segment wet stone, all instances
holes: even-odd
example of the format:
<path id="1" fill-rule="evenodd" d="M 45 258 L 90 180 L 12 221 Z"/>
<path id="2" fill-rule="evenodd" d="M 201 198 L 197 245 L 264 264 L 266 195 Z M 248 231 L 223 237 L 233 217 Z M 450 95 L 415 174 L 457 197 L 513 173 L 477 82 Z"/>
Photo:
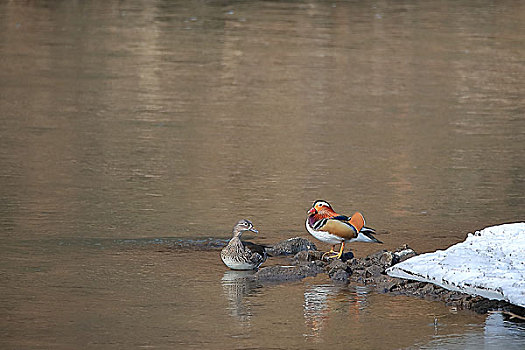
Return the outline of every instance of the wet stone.
<path id="1" fill-rule="evenodd" d="M 348 283 L 350 277 L 352 273 L 352 271 L 348 264 L 340 260 L 334 260 L 324 268 L 327 272 L 332 281 L 343 283 Z"/>
<path id="2" fill-rule="evenodd" d="M 299 237 L 295 237 L 279 242 L 276 244 L 267 248 L 266 251 L 270 256 L 291 255 L 297 254 L 298 252 L 305 251 L 316 251 L 317 249 L 314 243 L 307 239 Z"/>
<path id="3" fill-rule="evenodd" d="M 334 271 L 339 270 L 350 271 L 348 264 L 340 260 L 336 259 L 329 263 L 326 268 L 329 274 Z"/>
<path id="4" fill-rule="evenodd" d="M 381 250 L 379 251 L 374 253 L 368 256 L 366 260 L 370 263 L 375 263 L 379 262 L 379 261 L 383 255 L 383 254 L 387 252 L 387 250 Z"/>
<path id="5" fill-rule="evenodd" d="M 377 279 L 376 284 L 376 290 L 379 292 L 384 293 L 388 293 L 393 291 L 399 283 L 399 279 L 391 277 L 387 275 L 382 275 Z"/>
<path id="6" fill-rule="evenodd" d="M 316 261 L 321 261 L 321 259 L 323 252 L 311 250 L 303 250 L 294 255 L 293 259 L 295 262 Z"/>
<path id="7" fill-rule="evenodd" d="M 275 266 L 265 267 L 259 270 L 255 275 L 256 279 L 262 282 L 278 282 L 295 281 L 300 280 L 306 277 L 316 276 L 319 273 L 323 272 L 323 269 L 312 262 L 307 263 L 296 266 Z"/>
<path id="8" fill-rule="evenodd" d="M 377 265 L 372 265 L 367 268 L 366 267 L 365 277 L 377 277 L 384 273 L 385 269 L 381 266 Z"/>
<path id="9" fill-rule="evenodd" d="M 315 263 L 315 264 L 320 267 L 325 267 L 326 265 L 327 264 L 323 261 L 321 260 L 317 260 L 313 262 Z"/>
<path id="10" fill-rule="evenodd" d="M 332 281 L 340 283 L 348 283 L 350 274 L 344 270 L 342 269 L 337 269 L 330 277 Z"/>

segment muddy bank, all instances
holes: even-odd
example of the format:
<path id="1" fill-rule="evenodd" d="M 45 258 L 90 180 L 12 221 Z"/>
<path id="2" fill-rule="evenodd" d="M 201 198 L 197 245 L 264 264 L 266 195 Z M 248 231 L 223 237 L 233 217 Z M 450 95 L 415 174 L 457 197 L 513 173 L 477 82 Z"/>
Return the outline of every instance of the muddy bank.
<path id="1" fill-rule="evenodd" d="M 485 298 L 447 290 L 434 284 L 401 279 L 388 276 L 385 271 L 389 267 L 418 254 L 408 246 L 404 245 L 393 251 L 382 250 L 365 257 L 357 258 L 350 252 L 345 253 L 341 259 L 331 260 L 322 259 L 323 252 L 316 250 L 315 245 L 305 238 L 294 238 L 276 244 L 277 249 L 271 250 L 272 256 L 288 255 L 290 264 L 286 266 L 270 266 L 261 268 L 254 276 L 262 283 L 268 282 L 275 283 L 300 280 L 306 277 L 324 273 L 335 283 L 357 283 L 367 285 L 381 293 L 412 296 L 437 301 L 441 301 L 452 307 L 459 309 L 469 309 L 481 314 L 494 310 L 502 310 L 518 315 L 525 316 L 525 309 L 503 301 L 491 300 Z"/>

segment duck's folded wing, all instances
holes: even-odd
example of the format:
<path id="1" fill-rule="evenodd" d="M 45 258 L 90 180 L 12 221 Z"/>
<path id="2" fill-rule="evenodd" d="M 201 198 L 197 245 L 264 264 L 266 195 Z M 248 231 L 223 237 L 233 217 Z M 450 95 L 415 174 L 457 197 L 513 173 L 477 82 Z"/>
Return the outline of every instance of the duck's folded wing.
<path id="1" fill-rule="evenodd" d="M 317 229 L 319 231 L 325 231 L 343 238 L 348 239 L 357 237 L 358 232 L 356 228 L 349 223 L 351 222 L 344 220 L 339 220 L 335 218 L 330 218 L 325 220 Z"/>
<path id="2" fill-rule="evenodd" d="M 341 237 L 345 239 L 351 239 L 356 238 L 361 230 L 364 226 L 364 220 L 363 215 L 357 212 L 350 217 L 344 215 L 340 215 L 329 218 L 323 219 L 315 223 L 314 228 L 319 231 L 325 231 L 330 233 Z"/>

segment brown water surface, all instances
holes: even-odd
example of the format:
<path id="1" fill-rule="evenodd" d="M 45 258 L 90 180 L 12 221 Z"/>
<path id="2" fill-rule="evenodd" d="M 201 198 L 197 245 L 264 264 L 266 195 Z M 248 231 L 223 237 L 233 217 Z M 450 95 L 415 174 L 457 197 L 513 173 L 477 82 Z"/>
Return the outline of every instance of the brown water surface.
<path id="1" fill-rule="evenodd" d="M 523 348 L 525 331 L 494 314 L 487 318 L 427 301 L 375 294 L 362 286 L 337 286 L 322 277 L 284 285 L 261 286 L 249 281 L 243 274 L 227 271 L 218 258 L 217 247 L 229 237 L 232 225 L 243 216 L 252 220 L 261 233 L 252 240 L 269 244 L 293 236 L 309 237 L 303 226 L 306 211 L 315 199 L 329 200 L 340 213 L 364 212 L 368 225 L 379 229 L 384 246 L 354 244 L 353 249 L 358 256 L 407 243 L 419 252 L 443 249 L 464 239 L 466 234 L 490 225 L 524 220 L 525 209 L 525 5 L 519 1 L 301 1 L 191 2 L 134 0 L 130 1 L 0 1 L 0 347 L 5 348 L 283 348 L 349 348 L 372 349 L 413 348 Z M 165 245 L 182 247 L 167 251 Z"/>

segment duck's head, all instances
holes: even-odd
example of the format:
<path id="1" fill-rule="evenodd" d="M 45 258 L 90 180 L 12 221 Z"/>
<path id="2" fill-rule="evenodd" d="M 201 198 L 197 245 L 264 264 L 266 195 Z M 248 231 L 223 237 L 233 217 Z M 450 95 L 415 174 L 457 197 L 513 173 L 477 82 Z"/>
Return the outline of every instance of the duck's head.
<path id="1" fill-rule="evenodd" d="M 307 211 L 308 216 L 310 217 L 318 215 L 320 215 L 324 217 L 327 216 L 332 216 L 336 214 L 329 203 L 327 201 L 321 200 L 316 200 L 313 204 L 311 208 Z"/>
<path id="2" fill-rule="evenodd" d="M 251 231 L 257 234 L 258 232 L 250 221 L 245 219 L 240 219 L 233 228 L 233 236 L 240 236 L 245 231 Z"/>

